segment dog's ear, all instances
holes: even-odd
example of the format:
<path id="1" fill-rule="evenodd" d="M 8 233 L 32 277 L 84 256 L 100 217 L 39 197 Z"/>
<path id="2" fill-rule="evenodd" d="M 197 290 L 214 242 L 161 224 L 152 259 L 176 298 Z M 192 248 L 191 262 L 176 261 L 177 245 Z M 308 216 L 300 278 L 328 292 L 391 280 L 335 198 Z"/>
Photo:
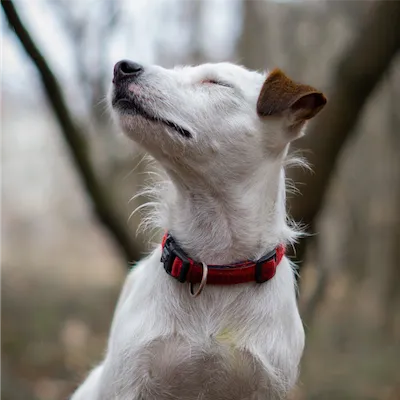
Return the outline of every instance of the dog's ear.
<path id="1" fill-rule="evenodd" d="M 292 140 L 299 136 L 300 132 L 306 121 L 314 117 L 325 105 L 327 101 L 323 93 L 310 86 L 297 83 L 288 78 L 281 70 L 275 69 L 267 77 L 262 87 L 257 104 L 257 112 L 260 117 L 281 116 L 285 118 L 288 130 L 290 134 L 287 139 Z"/>

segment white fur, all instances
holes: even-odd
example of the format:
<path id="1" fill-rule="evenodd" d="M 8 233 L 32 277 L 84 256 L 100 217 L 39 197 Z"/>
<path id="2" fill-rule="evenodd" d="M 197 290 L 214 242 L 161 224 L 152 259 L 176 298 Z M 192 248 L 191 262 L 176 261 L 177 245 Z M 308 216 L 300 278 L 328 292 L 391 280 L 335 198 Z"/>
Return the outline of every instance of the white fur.
<path id="1" fill-rule="evenodd" d="M 256 112 L 256 103 L 266 75 L 250 71 L 235 65 L 225 63 L 170 69 L 150 65 L 139 78 L 125 87 L 128 98 L 135 97 L 152 116 L 173 122 L 191 132 L 193 138 L 185 138 L 173 128 L 114 107 L 114 116 L 124 132 L 160 162 L 169 178 L 169 183 L 162 192 L 159 208 L 162 228 L 169 230 L 187 253 L 196 260 L 212 264 L 221 264 L 260 257 L 278 244 L 292 242 L 297 234 L 288 224 L 285 208 L 285 183 L 284 166 L 287 156 L 288 142 L 303 134 L 300 130 L 288 138 L 287 117 L 261 119 Z M 115 313 L 105 360 L 96 368 L 73 396 L 72 400 L 105 400 L 196 399 L 211 400 L 282 399 L 295 384 L 304 343 L 304 333 L 296 302 L 294 271 L 286 257 L 281 262 L 273 279 L 263 284 L 254 283 L 225 286 L 207 285 L 198 299 L 190 297 L 187 284 L 180 283 L 166 274 L 160 262 L 161 245 L 150 256 L 140 262 L 128 277 Z M 230 83 L 232 88 L 204 82 L 210 79 Z"/>

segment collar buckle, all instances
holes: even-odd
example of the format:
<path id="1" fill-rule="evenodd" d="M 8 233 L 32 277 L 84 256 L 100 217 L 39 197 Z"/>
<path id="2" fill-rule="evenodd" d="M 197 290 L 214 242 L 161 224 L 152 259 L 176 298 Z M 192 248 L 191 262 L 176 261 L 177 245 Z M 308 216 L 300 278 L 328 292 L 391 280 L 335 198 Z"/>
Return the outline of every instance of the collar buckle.
<path id="1" fill-rule="evenodd" d="M 185 282 L 187 274 L 189 270 L 190 266 L 190 262 L 188 258 L 178 247 L 172 236 L 168 234 L 164 244 L 162 252 L 161 261 L 163 264 L 164 268 L 167 273 L 175 278 L 180 282 Z M 182 266 L 180 270 L 179 276 L 173 275 L 173 266 L 176 258 L 180 259 Z"/>
<path id="2" fill-rule="evenodd" d="M 263 265 L 267 262 L 273 260 L 276 264 L 277 258 L 277 252 L 276 247 L 275 249 L 268 253 L 258 260 L 257 261 L 255 267 L 255 281 L 258 283 L 263 283 L 268 280 L 271 278 L 263 278 Z"/>

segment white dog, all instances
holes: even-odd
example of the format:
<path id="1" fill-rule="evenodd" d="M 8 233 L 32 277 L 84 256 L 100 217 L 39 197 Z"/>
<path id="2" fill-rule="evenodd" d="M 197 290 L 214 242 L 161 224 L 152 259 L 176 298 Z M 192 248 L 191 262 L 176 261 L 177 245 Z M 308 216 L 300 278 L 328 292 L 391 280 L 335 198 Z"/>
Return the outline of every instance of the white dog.
<path id="1" fill-rule="evenodd" d="M 87 379 L 72 397 L 73 400 L 196 400 L 283 399 L 295 384 L 304 344 L 304 333 L 297 307 L 294 272 L 290 263 L 283 255 L 285 247 L 299 235 L 288 222 L 285 207 L 285 166 L 289 143 L 302 135 L 306 121 L 318 113 L 327 101 L 323 94 L 311 87 L 293 82 L 279 70 L 264 74 L 226 63 L 170 69 L 121 61 L 115 65 L 111 99 L 113 113 L 123 131 L 161 163 L 169 178 L 168 190 L 160 194 L 162 226 L 169 233 L 151 255 L 139 263 L 127 279 L 115 313 L 105 360 L 91 372 Z"/>

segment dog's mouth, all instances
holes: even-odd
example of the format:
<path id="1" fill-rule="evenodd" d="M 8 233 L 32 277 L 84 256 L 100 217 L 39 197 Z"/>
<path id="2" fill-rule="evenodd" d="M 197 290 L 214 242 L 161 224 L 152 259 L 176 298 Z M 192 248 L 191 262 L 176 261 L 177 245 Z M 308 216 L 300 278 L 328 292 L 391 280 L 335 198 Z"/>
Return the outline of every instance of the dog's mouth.
<path id="1" fill-rule="evenodd" d="M 188 130 L 169 120 L 163 119 L 155 116 L 148 112 L 144 108 L 136 99 L 118 95 L 118 93 L 115 93 L 112 100 L 112 106 L 116 109 L 135 115 L 139 115 L 144 118 L 150 121 L 154 122 L 161 123 L 173 129 L 182 136 L 186 138 L 192 138 L 192 134 Z"/>

